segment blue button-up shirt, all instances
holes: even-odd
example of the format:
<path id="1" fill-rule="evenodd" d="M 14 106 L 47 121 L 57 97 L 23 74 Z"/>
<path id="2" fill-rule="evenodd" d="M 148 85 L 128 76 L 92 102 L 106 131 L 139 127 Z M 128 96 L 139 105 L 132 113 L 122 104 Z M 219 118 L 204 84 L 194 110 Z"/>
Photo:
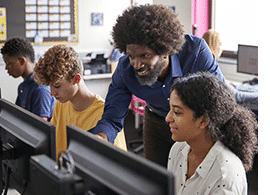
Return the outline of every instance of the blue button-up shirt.
<path id="1" fill-rule="evenodd" d="M 101 132 L 106 133 L 110 142 L 113 142 L 118 132 L 122 129 L 125 118 L 128 112 L 128 108 L 131 100 L 132 94 L 146 101 L 147 105 L 152 111 L 161 116 L 166 116 L 170 109 L 169 102 L 171 87 L 175 78 L 184 76 L 190 73 L 194 73 L 198 71 L 208 71 L 217 74 L 223 81 L 224 78 L 213 55 L 205 41 L 203 39 L 190 35 L 185 35 L 186 40 L 182 49 L 179 53 L 173 56 L 170 56 L 171 69 L 169 74 L 163 83 L 158 81 L 152 86 L 141 85 L 136 78 L 133 66 L 130 63 L 128 55 L 120 58 L 117 68 L 112 78 L 112 83 L 110 84 L 108 93 L 106 98 L 104 112 L 102 118 L 94 129 L 90 130 L 94 134 Z"/>
<path id="2" fill-rule="evenodd" d="M 29 111 L 41 117 L 46 117 L 49 119 L 53 118 L 52 117 L 54 105 L 56 101 L 54 97 L 50 95 L 50 90 L 49 86 L 39 85 L 34 81 L 34 74 L 32 74 L 24 81 L 19 85 L 18 90 L 18 95 L 16 101 L 16 105 L 17 105 L 24 108 Z"/>

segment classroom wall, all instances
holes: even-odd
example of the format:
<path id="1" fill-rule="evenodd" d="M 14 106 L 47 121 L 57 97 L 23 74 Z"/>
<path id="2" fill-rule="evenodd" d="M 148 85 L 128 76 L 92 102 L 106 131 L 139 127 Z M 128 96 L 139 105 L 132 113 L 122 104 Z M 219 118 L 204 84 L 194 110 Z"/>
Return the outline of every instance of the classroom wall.
<path id="1" fill-rule="evenodd" d="M 78 0 L 78 13 L 79 41 L 78 45 L 70 45 L 75 48 L 78 53 L 84 53 L 90 52 L 94 50 L 101 50 L 106 49 L 110 51 L 112 50 L 112 46 L 110 45 L 109 40 L 112 36 L 110 34 L 118 16 L 122 14 L 123 10 L 129 7 L 131 3 L 131 0 L 117 0 L 113 1 L 105 0 L 92 1 L 86 0 Z M 191 20 L 191 0 L 153 0 L 153 4 L 162 4 L 171 6 L 175 6 L 175 10 L 178 15 L 179 19 L 184 26 L 186 33 L 190 34 L 192 33 Z M 2 89 L 2 96 L 12 102 L 15 102 L 17 94 L 17 88 L 19 84 L 24 79 L 20 78 L 15 79 L 7 75 L 4 64 L 2 60 L 2 56 L 0 54 L 0 86 Z M 91 12 L 100 13 L 104 13 L 104 25 L 100 26 L 91 26 Z M 235 66 L 223 64 L 221 62 L 220 66 L 225 76 L 228 75 L 228 79 L 234 78 L 235 74 Z M 38 55 L 38 53 L 43 54 L 50 46 L 34 46 L 36 54 Z M 246 79 L 246 75 L 237 75 L 238 76 L 244 76 L 240 80 Z"/>
<path id="2" fill-rule="evenodd" d="M 114 25 L 118 16 L 122 14 L 123 11 L 131 5 L 131 0 L 116 0 L 112 1 L 106 0 L 91 1 L 87 0 L 78 0 L 78 16 L 79 24 L 78 22 L 79 30 L 79 43 L 76 45 L 72 45 L 77 51 L 94 50 L 98 50 L 107 49 L 111 51 L 112 47 L 109 42 L 111 32 Z M 153 4 L 160 4 L 174 6 L 176 7 L 176 12 L 180 21 L 184 26 L 184 28 L 187 34 L 192 34 L 191 19 L 191 0 L 153 0 Z M 104 13 L 104 25 L 100 26 L 91 26 L 91 13 Z M 42 52 L 46 51 L 50 46 L 37 46 L 36 49 Z"/>
<path id="3" fill-rule="evenodd" d="M 90 52 L 94 50 L 102 50 L 106 49 L 110 52 L 114 48 L 110 45 L 109 41 L 111 30 L 115 23 L 117 18 L 124 10 L 130 6 L 132 0 L 113 0 L 115 1 L 105 0 L 92 1 L 86 0 L 78 0 L 78 16 L 79 38 L 79 43 L 75 45 L 70 45 L 79 53 L 86 53 Z M 15 79 L 7 74 L 3 60 L 0 53 L 0 86 L 2 89 L 2 97 L 14 103 L 16 99 L 17 95 L 17 87 L 24 79 L 20 78 Z M 100 13 L 104 13 L 104 25 L 100 26 L 91 26 L 91 12 Z M 46 51 L 53 46 L 34 46 L 36 56 L 41 55 Z"/>
<path id="4" fill-rule="evenodd" d="M 2 61 L 2 56 L 0 53 L 0 85 L 2 98 L 4 98 L 12 102 L 13 103 L 15 103 L 17 95 L 17 90 L 19 83 L 20 83 L 24 80 L 21 77 L 16 79 L 8 75 L 5 69 L 5 65 L 3 59 Z"/>
<path id="5" fill-rule="evenodd" d="M 191 17 L 192 9 L 191 11 L 192 5 L 192 1 L 190 0 L 153 0 L 153 3 L 156 4 L 161 4 L 169 6 L 175 6 L 175 13 L 179 14 L 178 15 L 178 17 L 181 23 L 184 25 L 185 33 L 190 34 L 192 34 Z"/>
<path id="6" fill-rule="evenodd" d="M 81 52 L 106 49 L 110 51 L 114 48 L 109 42 L 110 37 L 111 39 L 111 34 L 112 28 L 116 22 L 117 17 L 127 8 L 131 5 L 131 0 L 116 0 L 112 1 L 106 0 L 91 1 L 87 0 L 78 0 L 78 29 L 79 39 L 78 44 L 73 44 L 70 46 L 74 47 L 77 52 Z M 91 13 L 103 13 L 103 20 L 104 24 L 100 26 L 95 26 L 91 25 Z M 34 46 L 36 51 L 42 53 L 52 46 Z"/>
<path id="7" fill-rule="evenodd" d="M 110 45 L 109 40 L 112 36 L 110 34 L 118 16 L 122 14 L 123 11 L 131 5 L 131 0 L 113 0 L 115 1 L 105 0 L 92 1 L 86 0 L 78 0 L 78 19 L 79 37 L 79 41 L 77 45 L 70 45 L 79 53 L 84 53 L 91 52 L 94 50 L 102 50 L 106 49 L 110 52 L 112 50 L 112 46 Z M 176 11 L 179 15 L 179 18 L 182 23 L 187 33 L 191 33 L 191 4 L 190 0 L 154 0 L 153 3 L 160 4 L 176 6 Z M 7 75 L 5 68 L 0 55 L 0 87 L 2 87 L 2 96 L 14 103 L 17 95 L 17 87 L 22 80 L 22 78 L 15 79 Z M 95 13 L 104 13 L 104 25 L 100 26 L 91 26 L 91 13 Z M 36 56 L 41 55 L 52 46 L 34 46 Z"/>
<path id="8" fill-rule="evenodd" d="M 86 0 L 78 0 L 79 6 L 78 5 L 79 13 L 79 44 L 73 47 L 77 50 L 106 49 L 113 49 L 109 42 L 111 36 L 110 34 L 118 16 L 127 8 L 130 6 L 131 2 L 130 0 L 113 0 L 115 1 L 105 0 L 92 1 Z M 104 25 L 100 26 L 91 26 L 91 13 L 103 13 Z"/>

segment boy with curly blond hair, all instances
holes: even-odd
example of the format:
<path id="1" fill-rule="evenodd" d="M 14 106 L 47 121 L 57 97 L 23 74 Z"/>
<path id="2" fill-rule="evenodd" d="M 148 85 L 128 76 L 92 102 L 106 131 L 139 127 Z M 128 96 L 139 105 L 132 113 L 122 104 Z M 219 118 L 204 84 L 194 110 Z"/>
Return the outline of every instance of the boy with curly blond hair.
<path id="1" fill-rule="evenodd" d="M 49 49 L 39 61 L 34 69 L 36 81 L 45 85 L 50 85 L 51 93 L 57 100 L 53 114 L 52 123 L 56 125 L 56 150 L 57 154 L 62 150 L 67 150 L 66 125 L 75 125 L 85 130 L 92 129 L 102 117 L 104 106 L 104 101 L 100 96 L 89 91 L 82 77 L 83 75 L 83 65 L 79 56 L 73 48 L 65 45 L 56 45 Z M 118 147 L 126 151 L 126 146 L 124 132 L 122 131 L 118 135 L 114 143 Z M 108 140 L 106 133 L 101 132 L 89 131 L 106 140 Z"/>

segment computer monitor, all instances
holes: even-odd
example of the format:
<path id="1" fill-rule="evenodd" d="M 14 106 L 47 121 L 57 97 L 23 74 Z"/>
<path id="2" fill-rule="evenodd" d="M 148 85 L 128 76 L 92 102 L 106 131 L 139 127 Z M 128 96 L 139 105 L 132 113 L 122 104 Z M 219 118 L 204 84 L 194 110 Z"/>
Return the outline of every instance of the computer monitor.
<path id="1" fill-rule="evenodd" d="M 237 72 L 242 73 L 250 74 L 254 75 L 258 75 L 258 46 L 244 45 L 239 44 L 238 46 L 238 50 L 237 67 Z"/>
<path id="2" fill-rule="evenodd" d="M 75 162 L 75 173 L 83 179 L 84 190 L 85 194 L 128 194 L 133 195 L 153 194 L 157 195 L 162 194 L 170 195 L 174 194 L 174 175 L 163 167 L 152 162 L 146 159 L 129 152 L 126 152 L 103 140 L 90 133 L 83 130 L 75 126 L 67 126 L 67 135 L 68 151 L 72 156 Z"/>
<path id="3" fill-rule="evenodd" d="M 32 155 L 41 154 L 45 154 L 55 160 L 56 156 L 55 143 L 55 126 L 52 124 L 22 108 L 6 100 L 1 98 L 0 101 L 0 128 L 2 147 L 1 155 L 0 155 L 2 162 L 2 169 L 9 174 L 2 173 L 2 178 L 7 181 L 6 186 L 10 185 L 12 187 L 16 189 L 19 193 L 30 194 L 31 189 L 29 188 L 30 176 L 29 160 Z"/>

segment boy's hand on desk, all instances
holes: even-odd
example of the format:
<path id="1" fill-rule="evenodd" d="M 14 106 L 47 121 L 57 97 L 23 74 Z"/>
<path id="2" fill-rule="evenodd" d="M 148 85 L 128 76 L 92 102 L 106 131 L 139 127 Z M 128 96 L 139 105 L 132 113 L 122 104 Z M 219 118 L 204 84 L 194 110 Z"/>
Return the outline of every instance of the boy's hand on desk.
<path id="1" fill-rule="evenodd" d="M 106 134 L 107 133 L 100 132 L 102 133 L 95 134 L 95 136 L 97 136 L 99 138 L 104 140 L 108 142 L 108 138 Z"/>

